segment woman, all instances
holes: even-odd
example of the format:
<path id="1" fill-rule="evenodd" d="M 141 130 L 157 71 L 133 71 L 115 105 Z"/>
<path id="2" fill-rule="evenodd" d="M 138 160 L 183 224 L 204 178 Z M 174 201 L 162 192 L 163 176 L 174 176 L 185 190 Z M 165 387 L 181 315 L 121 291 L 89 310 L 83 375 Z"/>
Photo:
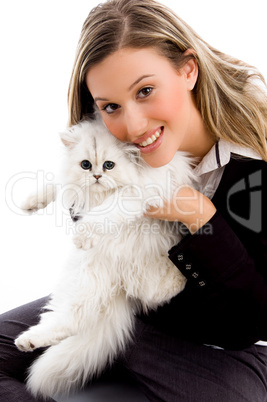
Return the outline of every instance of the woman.
<path id="1" fill-rule="evenodd" d="M 201 193 L 194 192 L 189 188 L 180 189 L 173 201 L 160 210 L 151 210 L 146 213 L 158 219 L 178 220 L 184 224 L 183 240 L 169 252 L 169 257 L 188 279 L 186 287 L 171 303 L 148 315 L 138 317 L 134 342 L 117 362 L 135 377 L 150 401 L 216 401 L 220 402 L 267 401 L 267 351 L 263 341 L 267 341 L 267 219 L 263 206 L 266 201 L 266 190 L 263 185 L 267 172 L 266 164 L 267 156 L 266 140 L 267 110 L 266 93 L 258 81 L 264 82 L 263 77 L 253 68 L 210 47 L 189 27 L 168 9 L 152 0 L 111 0 L 94 9 L 89 15 L 83 26 L 69 89 L 69 124 L 74 124 L 92 111 L 94 104 L 100 109 L 104 121 L 111 133 L 122 141 L 132 141 L 141 151 L 143 158 L 153 167 L 164 165 L 170 161 L 177 150 L 189 152 L 199 159 L 196 171 L 202 185 Z M 1 320 L 2 346 L 1 357 L 5 364 L 1 371 L 0 394 L 4 401 L 34 400 L 26 391 L 24 385 L 25 373 L 32 360 L 40 351 L 33 354 L 23 354 L 14 348 L 13 341 L 19 333 L 37 320 L 38 312 L 45 302 L 41 300 L 4 315 Z"/>

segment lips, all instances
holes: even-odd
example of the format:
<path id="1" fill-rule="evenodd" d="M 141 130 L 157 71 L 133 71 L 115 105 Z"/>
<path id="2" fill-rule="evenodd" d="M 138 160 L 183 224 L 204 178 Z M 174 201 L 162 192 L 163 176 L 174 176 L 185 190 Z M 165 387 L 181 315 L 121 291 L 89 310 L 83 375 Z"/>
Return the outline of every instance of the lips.
<path id="1" fill-rule="evenodd" d="M 153 135 L 147 138 L 148 139 L 144 141 L 140 143 L 139 142 L 139 146 L 143 147 L 147 147 L 145 146 L 150 145 L 156 141 L 159 137 L 162 131 L 162 128 L 159 128 Z"/>
<path id="2" fill-rule="evenodd" d="M 163 127 L 160 127 L 155 130 L 149 132 L 143 137 L 143 141 L 140 142 L 140 138 L 138 141 L 134 141 L 142 153 L 148 153 L 153 151 L 159 147 L 162 141 L 162 137 L 164 129 Z"/>

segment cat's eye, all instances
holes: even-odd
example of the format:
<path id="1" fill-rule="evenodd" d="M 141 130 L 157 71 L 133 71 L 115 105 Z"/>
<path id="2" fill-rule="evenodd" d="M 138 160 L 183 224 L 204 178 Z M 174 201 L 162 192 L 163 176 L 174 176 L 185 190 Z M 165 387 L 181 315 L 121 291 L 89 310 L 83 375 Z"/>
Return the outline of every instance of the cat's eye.
<path id="1" fill-rule="evenodd" d="M 92 168 L 92 164 L 89 162 L 91 161 L 85 160 L 84 159 L 81 163 L 81 167 L 85 170 L 90 170 Z"/>
<path id="2" fill-rule="evenodd" d="M 115 164 L 114 162 L 110 161 L 105 161 L 103 165 L 103 168 L 106 170 L 112 170 L 114 168 Z"/>

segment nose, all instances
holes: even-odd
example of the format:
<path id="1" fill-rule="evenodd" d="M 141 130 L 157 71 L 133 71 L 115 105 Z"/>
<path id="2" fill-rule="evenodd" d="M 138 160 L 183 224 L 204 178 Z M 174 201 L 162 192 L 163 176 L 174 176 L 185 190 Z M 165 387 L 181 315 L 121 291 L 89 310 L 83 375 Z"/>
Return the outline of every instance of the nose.
<path id="1" fill-rule="evenodd" d="M 148 124 L 148 120 L 144 112 L 139 105 L 137 107 L 136 105 L 126 109 L 125 116 L 125 126 L 127 131 L 127 135 L 129 140 L 134 140 L 145 133 L 147 130 Z"/>
<path id="2" fill-rule="evenodd" d="M 96 180 L 97 180 L 103 176 L 101 175 L 94 175 L 96 174 L 93 175 Z"/>

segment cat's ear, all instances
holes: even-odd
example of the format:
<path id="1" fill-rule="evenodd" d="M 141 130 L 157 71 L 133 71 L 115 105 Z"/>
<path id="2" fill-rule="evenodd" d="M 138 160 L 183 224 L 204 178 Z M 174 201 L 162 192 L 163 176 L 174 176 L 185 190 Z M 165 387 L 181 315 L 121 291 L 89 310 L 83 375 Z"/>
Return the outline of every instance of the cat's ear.
<path id="1" fill-rule="evenodd" d="M 78 143 L 78 139 L 77 136 L 74 135 L 74 131 L 70 129 L 71 130 L 68 130 L 59 134 L 62 142 L 66 147 L 70 149 L 74 148 L 74 146 Z"/>

